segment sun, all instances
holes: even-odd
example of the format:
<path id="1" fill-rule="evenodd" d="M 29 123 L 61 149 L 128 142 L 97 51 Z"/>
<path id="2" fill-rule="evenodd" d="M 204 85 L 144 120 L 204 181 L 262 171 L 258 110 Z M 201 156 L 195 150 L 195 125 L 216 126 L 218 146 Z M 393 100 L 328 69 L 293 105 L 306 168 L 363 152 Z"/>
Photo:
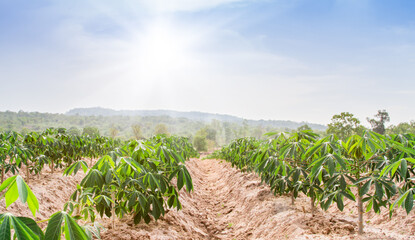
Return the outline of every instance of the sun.
<path id="1" fill-rule="evenodd" d="M 174 74 L 177 71 L 183 70 L 191 61 L 191 40 L 187 38 L 185 33 L 178 28 L 174 24 L 169 23 L 165 20 L 158 20 L 148 25 L 145 31 L 138 33 L 136 44 L 138 44 L 132 48 L 134 49 L 132 58 L 137 64 L 136 66 L 140 73 L 150 77 L 154 77 L 167 74 L 168 75 Z"/>

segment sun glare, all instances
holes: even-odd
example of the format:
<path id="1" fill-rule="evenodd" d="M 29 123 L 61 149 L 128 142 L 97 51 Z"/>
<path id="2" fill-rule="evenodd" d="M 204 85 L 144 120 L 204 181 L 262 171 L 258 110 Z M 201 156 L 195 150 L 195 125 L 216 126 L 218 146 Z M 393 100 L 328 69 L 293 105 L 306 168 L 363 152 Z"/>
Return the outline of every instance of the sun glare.
<path id="1" fill-rule="evenodd" d="M 136 46 L 134 49 L 132 58 L 140 75 L 144 74 L 146 77 L 153 78 L 161 77 L 173 74 L 177 71 L 183 69 L 190 60 L 190 47 L 191 43 L 182 32 L 171 24 L 161 21 L 157 21 L 156 23 L 150 24 L 144 34 L 136 36 L 137 41 L 135 42 Z"/>

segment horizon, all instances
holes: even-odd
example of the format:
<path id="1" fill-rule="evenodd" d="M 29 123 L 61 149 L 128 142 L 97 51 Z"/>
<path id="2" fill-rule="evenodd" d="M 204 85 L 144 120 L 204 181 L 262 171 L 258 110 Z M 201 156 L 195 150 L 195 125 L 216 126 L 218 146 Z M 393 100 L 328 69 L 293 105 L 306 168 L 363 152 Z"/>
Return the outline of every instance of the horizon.
<path id="1" fill-rule="evenodd" d="M 194 111 L 235 116 L 255 120 L 264 119 L 314 123 L 327 125 L 333 115 L 345 112 L 353 113 L 367 127 L 366 118 L 373 118 L 377 111 L 384 109 L 389 113 L 391 120 L 387 125 L 415 120 L 415 113 L 410 100 L 415 91 L 415 14 L 415 2 L 402 0 L 388 1 L 360 0 L 338 1 L 240 0 L 190 1 L 182 0 L 162 1 L 132 0 L 112 1 L 77 0 L 69 2 L 37 0 L 32 2 L 18 1 L 0 1 L 0 69 L 0 101 L 0 111 L 13 111 L 62 113 L 71 109 L 98 106 L 113 109 L 155 109 L 188 112 Z"/>
<path id="2" fill-rule="evenodd" d="M 246 120 L 263 121 L 289 121 L 301 123 L 307 123 L 325 125 L 325 124 L 311 122 L 303 121 L 297 121 L 286 119 L 254 119 L 244 118 L 240 116 L 223 113 L 206 112 L 194 110 L 187 111 L 183 111 L 171 109 L 115 109 L 96 106 L 94 107 L 76 107 L 63 112 L 49 112 L 33 111 L 17 110 L 19 111 L 7 110 L 0 111 L 1 112 L 5 112 L 9 111 L 10 112 L 17 113 L 20 111 L 22 111 L 26 113 L 31 113 L 35 112 L 39 113 L 56 114 L 61 114 L 65 115 L 70 111 L 76 109 L 88 109 L 99 108 L 107 110 L 120 111 L 169 111 L 185 113 L 200 113 L 218 115 L 224 115 L 239 118 Z"/>
<path id="3" fill-rule="evenodd" d="M 259 119 L 245 118 L 240 116 L 223 113 L 206 112 L 200 111 L 182 111 L 170 109 L 115 109 L 102 107 L 98 106 L 92 107 L 76 107 L 68 110 L 64 112 L 50 112 L 32 111 L 28 111 L 20 110 L 16 111 L 10 110 L 4 110 L 0 112 L 7 112 L 7 111 L 15 113 L 22 111 L 26 113 L 39 113 L 54 114 L 58 114 L 67 115 L 70 111 L 78 109 L 99 109 L 117 111 L 169 111 L 183 113 L 200 113 L 205 114 L 220 115 L 232 117 L 239 118 L 243 120 L 254 121 L 283 121 L 299 123 L 321 125 L 327 127 L 328 124 L 320 123 L 316 122 L 302 121 L 298 121 L 287 119 Z M 362 120 L 358 118 L 361 124 L 367 128 L 370 128 L 370 124 L 366 121 L 362 121 Z M 393 125 L 397 125 L 386 121 L 385 126 L 388 127 Z M 121 116 L 127 116 L 125 115 L 118 115 Z M 90 115 L 85 115 L 88 116 Z M 138 116 L 140 115 L 135 115 Z"/>

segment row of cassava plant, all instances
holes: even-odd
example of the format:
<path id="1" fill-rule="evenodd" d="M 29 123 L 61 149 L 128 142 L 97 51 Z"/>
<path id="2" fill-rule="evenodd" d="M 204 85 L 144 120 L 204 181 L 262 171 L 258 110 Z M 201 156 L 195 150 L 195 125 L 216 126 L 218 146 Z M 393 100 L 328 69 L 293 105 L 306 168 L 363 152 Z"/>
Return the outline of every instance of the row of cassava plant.
<path id="1" fill-rule="evenodd" d="M 25 217 L 16 217 L 9 213 L 0 214 L 0 233 L 1 239 L 11 239 L 14 230 L 13 238 L 22 239 L 60 239 L 63 233 L 66 239 L 92 239 L 92 234 L 99 238 L 100 229 L 95 223 L 96 213 L 102 217 L 105 215 L 112 218 L 113 229 L 115 216 L 122 217 L 127 214 L 133 216 L 135 223 L 139 223 L 142 219 L 148 224 L 152 217 L 156 220 L 165 214 L 167 208 L 181 209 L 179 198 L 179 191 L 185 186 L 189 193 L 193 188 L 192 179 L 184 164 L 185 160 L 191 157 L 198 157 L 197 153 L 187 139 L 182 137 L 159 135 L 148 140 L 130 141 L 121 147 L 114 149 L 102 157 L 89 169 L 85 161 L 76 161 L 64 171 L 64 175 L 75 174 L 81 169 L 88 172 L 64 207 L 64 211 L 58 212 L 52 215 L 45 230 L 41 229 L 33 219 Z M 5 180 L 0 187 L 0 192 L 8 188 L 4 195 L 7 207 L 19 198 L 25 203 L 27 203 L 34 216 L 39 207 L 38 201 L 28 186 L 21 177 L 17 175 Z M 88 223 L 84 226 L 80 226 L 75 219 L 82 219 Z M 176 180 L 174 185 L 172 179 Z"/>
<path id="2" fill-rule="evenodd" d="M 185 186 L 189 193 L 193 188 L 192 179 L 184 163 L 186 159 L 199 155 L 186 138 L 171 136 L 160 135 L 147 140 L 134 140 L 102 157 L 93 165 L 71 197 L 71 201 L 66 204 L 66 208 L 70 212 L 74 211 L 82 215 L 84 219 L 94 220 L 97 212 L 101 217 L 105 215 L 112 218 L 113 222 L 117 216 L 121 218 L 126 214 L 133 215 L 135 223 L 139 223 L 142 218 L 147 224 L 151 219 L 150 215 L 156 220 L 165 214 L 165 208 L 175 207 L 180 210 L 179 191 Z M 76 173 L 80 167 L 81 161 L 67 169 L 66 174 Z M 177 179 L 175 184 L 171 183 L 173 178 Z"/>
<path id="3" fill-rule="evenodd" d="M 26 181 L 29 181 L 30 176 L 38 174 L 41 172 L 45 165 L 49 165 L 52 172 L 57 168 L 64 168 L 83 158 L 88 158 L 92 159 L 107 153 L 115 147 L 120 145 L 122 141 L 100 136 L 91 136 L 87 135 L 79 136 L 75 136 L 67 134 L 65 129 L 53 129 L 51 128 L 39 133 L 35 132 L 30 132 L 24 135 L 14 132 L 0 132 L 0 153 L 1 181 L 3 182 L 5 174 L 8 172 L 15 174 L 19 172 L 24 165 L 26 172 Z"/>
<path id="4" fill-rule="evenodd" d="M 411 134 L 395 135 L 381 135 L 367 130 L 361 135 L 354 135 L 343 141 L 334 135 L 321 138 L 310 130 L 305 130 L 292 133 L 269 133 L 270 139 L 265 141 L 261 141 L 251 138 L 237 139 L 211 156 L 225 159 L 243 171 L 255 171 L 261 178 L 263 182 L 267 183 L 275 194 L 291 194 L 292 204 L 300 192 L 306 195 L 310 198 L 311 211 L 313 215 L 317 204 L 326 211 L 334 202 L 340 210 L 344 210 L 344 199 L 346 198 L 356 202 L 358 210 L 358 230 L 359 234 L 363 233 L 363 212 L 372 210 L 379 214 L 381 207 L 387 207 L 392 215 L 394 207 L 401 206 L 408 213 L 412 210 L 415 190 L 414 186 L 415 174 L 414 170 L 415 162 L 415 135 Z"/>

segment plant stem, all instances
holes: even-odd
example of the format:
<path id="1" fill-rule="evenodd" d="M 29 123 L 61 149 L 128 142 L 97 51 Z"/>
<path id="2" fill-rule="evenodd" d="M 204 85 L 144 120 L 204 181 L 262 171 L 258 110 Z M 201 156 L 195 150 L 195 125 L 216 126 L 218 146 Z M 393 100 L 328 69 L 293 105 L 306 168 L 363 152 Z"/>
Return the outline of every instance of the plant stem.
<path id="1" fill-rule="evenodd" d="M 115 229 L 115 192 L 112 192 L 111 194 L 113 202 L 112 211 L 112 229 Z"/>
<path id="2" fill-rule="evenodd" d="M 363 234 L 363 205 L 362 198 L 358 193 L 357 195 L 357 199 L 358 215 L 358 233 L 359 235 Z M 360 190 L 360 187 L 359 188 Z"/>
<path id="3" fill-rule="evenodd" d="M 315 209 L 314 200 L 314 196 L 310 198 L 311 213 L 314 218 L 315 215 Z"/>
<path id="4" fill-rule="evenodd" d="M 294 205 L 295 203 L 294 192 L 291 192 L 291 205 Z"/>
<path id="5" fill-rule="evenodd" d="M 29 168 L 29 163 L 30 165 L 29 161 L 28 164 L 26 166 L 26 180 L 28 184 L 30 179 Z"/>

